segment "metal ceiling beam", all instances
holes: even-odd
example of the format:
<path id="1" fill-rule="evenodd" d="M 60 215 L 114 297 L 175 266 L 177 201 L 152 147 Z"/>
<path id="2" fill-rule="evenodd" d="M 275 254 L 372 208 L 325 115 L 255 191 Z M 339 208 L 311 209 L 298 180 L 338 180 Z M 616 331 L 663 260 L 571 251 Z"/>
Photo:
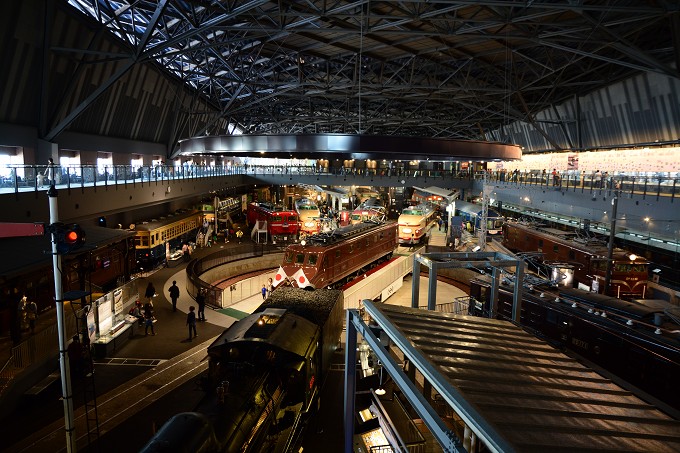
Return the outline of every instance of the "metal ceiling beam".
<path id="1" fill-rule="evenodd" d="M 114 74 L 113 74 L 103 83 L 99 86 L 77 106 L 71 111 L 45 135 L 44 139 L 47 141 L 53 141 L 70 123 L 87 109 L 91 103 L 122 77 L 135 65 L 135 60 L 130 58 L 121 64 Z"/>
<path id="2" fill-rule="evenodd" d="M 638 36 L 636 29 L 655 22 L 671 27 L 669 15 L 677 14 L 680 7 L 671 2 L 637 5 L 602 5 L 547 1 L 432 1 L 410 0 L 391 2 L 362 0 L 329 4 L 323 1 L 277 3 L 264 1 L 187 3 L 176 1 L 130 3 L 123 10 L 105 0 L 77 0 L 92 5 L 127 43 L 139 42 L 138 61 L 158 61 L 210 103 L 217 112 L 194 124 L 198 130 L 210 130 L 225 117 L 259 130 L 292 129 L 357 127 L 357 83 L 361 82 L 362 124 L 372 131 L 401 131 L 408 134 L 436 134 L 471 137 L 480 126 L 489 133 L 511 121 L 524 121 L 564 100 L 640 71 L 654 71 L 677 77 L 667 64 L 675 55 L 671 46 L 644 47 L 644 43 L 656 44 L 653 35 Z M 361 36 L 363 62 L 358 77 L 346 64 L 356 60 Z M 511 99 L 512 92 L 522 93 L 519 99 Z M 422 128 L 412 128 L 420 117 Z M 306 60 L 303 67 L 298 60 L 301 55 Z"/>

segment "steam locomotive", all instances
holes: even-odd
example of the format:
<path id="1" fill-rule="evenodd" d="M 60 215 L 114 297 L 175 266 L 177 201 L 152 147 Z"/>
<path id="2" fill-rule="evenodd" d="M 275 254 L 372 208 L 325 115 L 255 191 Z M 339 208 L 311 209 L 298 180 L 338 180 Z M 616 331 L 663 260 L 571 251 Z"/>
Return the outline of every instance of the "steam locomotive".
<path id="1" fill-rule="evenodd" d="M 680 309 L 662 301 L 645 300 L 627 301 L 574 288 L 542 289 L 538 286 L 524 293 L 521 308 L 520 325 L 560 347 L 567 349 L 596 364 L 680 412 L 680 393 L 676 387 L 680 379 Z M 481 277 L 470 281 L 470 300 L 469 315 L 489 316 L 491 284 L 488 278 Z M 496 317 L 512 320 L 513 284 L 505 281 L 500 285 Z"/>
<path id="2" fill-rule="evenodd" d="M 306 423 L 318 410 L 320 388 L 330 367 L 332 356 L 338 347 L 343 324 L 343 296 L 341 291 L 333 290 L 311 292 L 295 288 L 280 288 L 261 304 L 254 313 L 229 327 L 208 347 L 209 368 L 203 382 L 207 394 L 193 412 L 180 413 L 170 418 L 142 449 L 142 453 L 175 452 L 209 453 L 224 452 L 260 452 L 265 451 L 298 452 Z"/>
<path id="3" fill-rule="evenodd" d="M 390 258 L 397 245 L 397 222 L 390 221 L 380 224 L 366 222 L 341 227 L 329 233 L 310 236 L 307 241 L 290 245 L 286 249 L 282 264 L 274 279 L 274 285 L 278 286 L 285 281 L 289 281 L 296 286 L 314 288 L 339 287 L 346 283 L 347 279 L 365 272 L 371 264 Z"/>

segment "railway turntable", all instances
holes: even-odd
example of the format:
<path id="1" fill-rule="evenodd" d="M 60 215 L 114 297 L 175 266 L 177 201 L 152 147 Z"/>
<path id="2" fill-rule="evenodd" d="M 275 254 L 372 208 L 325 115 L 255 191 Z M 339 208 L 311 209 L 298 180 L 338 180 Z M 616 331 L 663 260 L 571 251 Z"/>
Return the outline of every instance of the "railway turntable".
<path id="1" fill-rule="evenodd" d="M 605 374 L 590 368 L 508 321 L 442 313 L 428 310 L 380 304 L 364 300 L 365 313 L 371 321 L 366 325 L 357 310 L 347 311 L 347 329 L 345 395 L 345 445 L 363 442 L 354 430 L 359 411 L 366 409 L 355 404 L 355 368 L 346 365 L 357 361 L 356 343 L 359 335 L 369 344 L 382 366 L 381 389 L 387 389 L 386 396 L 377 396 L 370 410 L 377 418 L 386 443 L 394 449 L 406 448 L 397 424 L 392 422 L 392 414 L 380 414 L 381 399 L 398 400 L 412 408 L 413 421 L 422 420 L 444 451 L 480 452 L 485 451 L 521 452 L 536 451 L 614 451 L 665 452 L 680 451 L 680 421 L 645 401 L 632 391 L 619 386 Z"/>

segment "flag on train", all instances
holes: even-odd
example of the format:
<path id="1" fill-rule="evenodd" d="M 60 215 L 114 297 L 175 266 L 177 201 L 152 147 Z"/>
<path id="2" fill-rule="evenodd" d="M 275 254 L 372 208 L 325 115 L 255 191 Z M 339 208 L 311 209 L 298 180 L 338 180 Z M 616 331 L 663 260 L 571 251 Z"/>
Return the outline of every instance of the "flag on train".
<path id="1" fill-rule="evenodd" d="M 298 271 L 293 274 L 293 278 L 296 284 L 299 288 L 304 288 L 309 286 L 313 286 L 311 284 L 305 275 L 302 269 L 299 269 Z"/>
<path id="2" fill-rule="evenodd" d="M 280 267 L 273 279 L 272 283 L 273 287 L 277 287 L 278 285 L 286 280 L 287 276 L 287 275 L 281 266 Z"/>

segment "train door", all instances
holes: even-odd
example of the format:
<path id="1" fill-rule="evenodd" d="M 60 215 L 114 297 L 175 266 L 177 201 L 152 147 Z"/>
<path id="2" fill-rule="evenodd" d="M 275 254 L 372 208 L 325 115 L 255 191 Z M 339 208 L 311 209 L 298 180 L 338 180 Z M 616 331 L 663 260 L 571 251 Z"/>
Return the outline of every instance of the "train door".
<path id="1" fill-rule="evenodd" d="M 331 253 L 323 252 L 322 257 L 321 263 L 319 267 L 320 271 L 325 281 L 332 281 L 333 277 L 332 272 L 332 264 L 329 262 L 330 260 Z"/>

